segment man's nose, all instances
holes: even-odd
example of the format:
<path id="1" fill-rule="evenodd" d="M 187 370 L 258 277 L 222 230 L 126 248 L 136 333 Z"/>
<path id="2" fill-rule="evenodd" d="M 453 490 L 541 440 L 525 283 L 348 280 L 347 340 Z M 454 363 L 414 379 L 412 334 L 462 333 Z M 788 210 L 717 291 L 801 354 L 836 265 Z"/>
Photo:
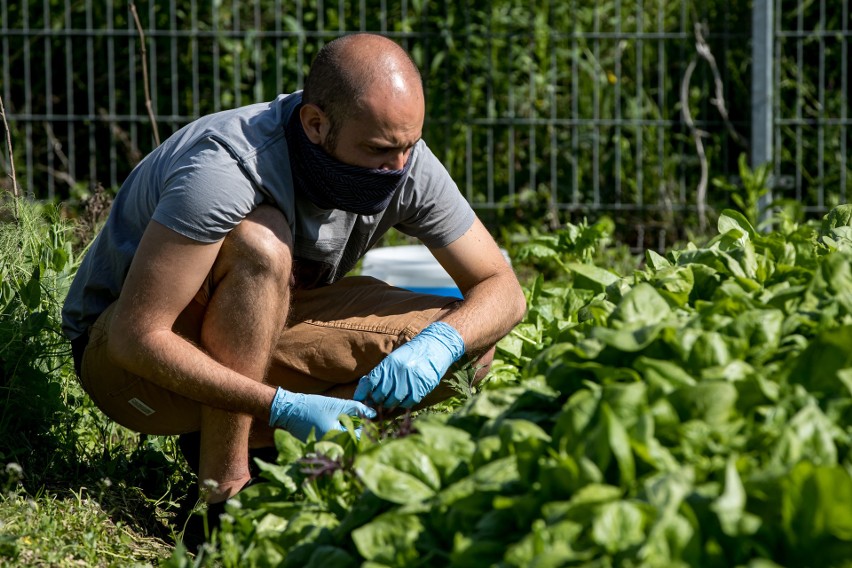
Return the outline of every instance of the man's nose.
<path id="1" fill-rule="evenodd" d="M 409 151 L 405 151 L 401 152 L 394 152 L 388 155 L 381 167 L 381 169 L 390 170 L 399 170 L 403 168 L 408 157 Z"/>

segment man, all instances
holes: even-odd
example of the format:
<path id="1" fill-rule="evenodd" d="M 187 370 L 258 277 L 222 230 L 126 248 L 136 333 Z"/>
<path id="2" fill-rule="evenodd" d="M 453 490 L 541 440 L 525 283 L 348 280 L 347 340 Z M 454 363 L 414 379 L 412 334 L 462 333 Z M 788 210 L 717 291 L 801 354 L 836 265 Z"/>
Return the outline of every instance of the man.
<path id="1" fill-rule="evenodd" d="M 453 363 L 467 359 L 487 369 L 495 345 L 522 317 L 526 304 L 515 275 L 444 169 L 420 138 L 425 112 L 420 75 L 407 53 L 391 40 L 362 33 L 329 42 L 316 57 L 303 92 L 201 118 L 175 133 L 136 167 L 117 194 L 106 225 L 94 241 L 67 296 L 63 317 L 83 386 L 99 408 L 116 421 L 139 432 L 168 435 L 200 431 L 199 479 L 215 481 L 208 503 L 223 502 L 249 482 L 248 448 L 272 445 L 273 428 L 285 428 L 304 440 L 312 430 L 319 436 L 339 427 L 340 414 L 375 416 L 375 408 L 409 408 L 433 403 L 451 394 L 439 382 Z M 457 283 L 465 300 L 416 294 L 364 277 L 343 277 L 391 226 L 422 240 Z"/>

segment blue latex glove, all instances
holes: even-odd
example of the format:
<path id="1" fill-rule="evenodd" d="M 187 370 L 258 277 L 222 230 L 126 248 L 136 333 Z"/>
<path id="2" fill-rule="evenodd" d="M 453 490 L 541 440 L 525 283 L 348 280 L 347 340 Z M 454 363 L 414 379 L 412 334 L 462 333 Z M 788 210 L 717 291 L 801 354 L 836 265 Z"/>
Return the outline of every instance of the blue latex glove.
<path id="1" fill-rule="evenodd" d="M 419 402 L 436 387 L 451 365 L 464 354 L 465 346 L 462 337 L 453 327 L 443 322 L 435 322 L 428 326 L 408 342 L 393 351 L 376 367 L 360 380 L 353 397 L 357 401 L 363 401 L 374 406 L 410 408 Z"/>
<path id="2" fill-rule="evenodd" d="M 344 414 L 369 418 L 374 418 L 376 414 L 373 409 L 361 403 L 356 401 L 323 396 L 291 392 L 279 387 L 271 404 L 269 425 L 287 430 L 302 441 L 306 441 L 312 429 L 316 431 L 316 439 L 320 439 L 328 432 L 334 430 L 345 430 L 338 419 L 339 415 Z"/>

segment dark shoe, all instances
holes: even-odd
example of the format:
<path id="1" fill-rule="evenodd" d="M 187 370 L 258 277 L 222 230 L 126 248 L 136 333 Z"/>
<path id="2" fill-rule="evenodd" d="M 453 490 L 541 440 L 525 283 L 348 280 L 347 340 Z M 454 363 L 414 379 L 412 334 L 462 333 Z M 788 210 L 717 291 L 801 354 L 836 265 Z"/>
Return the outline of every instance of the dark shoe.
<path id="1" fill-rule="evenodd" d="M 208 542 L 214 531 L 218 529 L 221 523 L 220 516 L 225 513 L 225 501 L 220 503 L 208 504 L 205 510 L 193 512 L 188 518 L 180 540 L 189 552 L 197 555 L 201 546 L 205 543 Z"/>
<path id="2" fill-rule="evenodd" d="M 181 434 L 178 438 L 178 446 L 188 465 L 193 473 L 198 474 L 200 467 L 200 431 Z"/>
<path id="3" fill-rule="evenodd" d="M 201 545 L 208 542 L 214 531 L 219 529 L 221 522 L 221 515 L 225 513 L 225 507 L 226 501 L 211 504 L 207 504 L 205 510 L 191 512 L 186 522 L 181 541 L 188 550 L 194 554 L 198 554 Z M 190 496 L 192 504 L 198 503 L 199 490 L 196 482 Z M 241 491 L 252 485 L 263 481 L 253 477 L 239 490 Z"/>

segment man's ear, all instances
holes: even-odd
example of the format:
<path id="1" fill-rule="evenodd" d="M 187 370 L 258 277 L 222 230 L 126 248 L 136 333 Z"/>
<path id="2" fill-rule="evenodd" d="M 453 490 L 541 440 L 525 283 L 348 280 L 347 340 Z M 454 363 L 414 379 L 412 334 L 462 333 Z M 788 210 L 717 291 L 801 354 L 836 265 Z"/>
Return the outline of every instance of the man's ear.
<path id="1" fill-rule="evenodd" d="M 329 121 L 327 116 L 317 105 L 310 103 L 302 105 L 300 109 L 300 119 L 304 130 L 309 140 L 315 144 L 321 144 L 327 134 L 329 127 Z"/>

